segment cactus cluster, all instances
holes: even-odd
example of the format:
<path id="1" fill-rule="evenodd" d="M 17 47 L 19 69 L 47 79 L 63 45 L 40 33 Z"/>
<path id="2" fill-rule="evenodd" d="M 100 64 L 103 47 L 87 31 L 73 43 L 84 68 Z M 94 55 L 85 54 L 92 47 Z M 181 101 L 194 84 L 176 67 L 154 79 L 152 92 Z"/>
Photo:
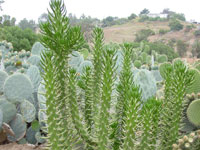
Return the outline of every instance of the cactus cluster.
<path id="1" fill-rule="evenodd" d="M 8 141 L 16 142 L 24 144 L 27 143 L 35 144 L 38 143 L 43 143 L 46 141 L 42 138 L 44 133 L 42 122 L 44 118 L 42 115 L 42 119 L 40 119 L 40 111 L 45 107 L 40 107 L 45 105 L 45 101 L 41 102 L 41 96 L 38 94 L 40 90 L 39 87 L 42 80 L 40 73 L 41 70 L 40 65 L 40 54 L 46 50 L 42 45 L 38 42 L 34 44 L 31 52 L 27 52 L 24 50 L 17 52 L 13 52 L 12 48 L 12 44 L 8 43 L 4 41 L 4 44 L 0 46 L 1 54 L 5 54 L 1 56 L 1 64 L 2 66 L 0 72 L 0 130 L 3 129 L 3 131 L 0 136 L 7 136 Z M 5 125 L 11 129 L 13 134 L 11 134 L 2 127 L 2 123 L 5 127 Z M 34 124 L 38 124 L 36 129 L 34 126 L 37 126 Z M 6 140 L 5 138 L 0 141 Z M 3 135 L 2 133 L 7 133 Z"/>
<path id="2" fill-rule="evenodd" d="M 178 142 L 177 143 L 172 145 L 173 149 L 174 150 L 199 150 L 200 146 L 200 130 L 196 130 L 198 131 L 192 132 L 188 135 L 183 136 L 182 138 L 178 139 Z"/>

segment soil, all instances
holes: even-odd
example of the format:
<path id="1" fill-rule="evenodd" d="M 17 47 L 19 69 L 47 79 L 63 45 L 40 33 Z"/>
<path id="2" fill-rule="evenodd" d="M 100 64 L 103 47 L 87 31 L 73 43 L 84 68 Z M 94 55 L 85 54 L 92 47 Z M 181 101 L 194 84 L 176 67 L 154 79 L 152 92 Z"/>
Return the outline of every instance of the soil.
<path id="1" fill-rule="evenodd" d="M 42 147 L 42 146 L 37 147 L 33 145 L 24 144 L 26 145 L 14 143 L 9 143 L 11 144 L 1 145 L 0 146 L 0 150 L 44 150 Z"/>

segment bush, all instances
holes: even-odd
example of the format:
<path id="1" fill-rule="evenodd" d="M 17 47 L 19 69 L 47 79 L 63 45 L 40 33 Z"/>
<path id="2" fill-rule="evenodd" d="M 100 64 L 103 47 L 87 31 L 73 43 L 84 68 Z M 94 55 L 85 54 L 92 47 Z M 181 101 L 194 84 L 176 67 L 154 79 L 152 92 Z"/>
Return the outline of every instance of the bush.
<path id="1" fill-rule="evenodd" d="M 177 20 L 171 20 L 169 24 L 170 29 L 173 31 L 178 31 L 183 29 L 183 25 Z"/>
<path id="2" fill-rule="evenodd" d="M 147 41 L 147 38 L 152 35 L 155 35 L 155 32 L 153 30 L 149 29 L 143 29 L 139 31 L 136 35 L 135 42 Z"/>
<path id="3" fill-rule="evenodd" d="M 200 30 L 196 30 L 194 33 L 194 34 L 196 37 L 200 36 Z"/>
<path id="4" fill-rule="evenodd" d="M 160 33 L 162 35 L 167 33 L 168 32 L 170 31 L 166 29 L 160 29 L 159 31 L 159 35 Z"/>
<path id="5" fill-rule="evenodd" d="M 0 41 L 2 40 L 6 40 L 7 42 L 11 42 L 13 44 L 14 50 L 15 51 L 19 51 L 23 49 L 28 50 L 30 50 L 33 44 L 38 40 L 39 40 L 39 35 L 35 34 L 31 29 L 27 29 L 23 30 L 20 28 L 16 26 L 6 26 L 0 29 Z"/>
<path id="6" fill-rule="evenodd" d="M 188 25 L 186 26 L 184 31 L 187 32 L 189 32 L 194 28 L 196 27 L 193 25 Z"/>
<path id="7" fill-rule="evenodd" d="M 148 43 L 148 46 L 149 44 L 151 50 L 153 50 L 159 54 L 163 54 L 167 55 L 168 59 L 168 61 L 172 61 L 173 59 L 178 57 L 179 56 L 178 53 L 175 52 L 173 48 L 169 46 L 164 44 L 165 43 L 159 42 L 155 42 L 151 43 Z"/>
<path id="8" fill-rule="evenodd" d="M 183 41 L 182 40 L 178 40 L 177 43 L 177 50 L 179 54 L 179 55 L 183 57 L 187 51 L 188 45 L 189 44 L 187 44 Z"/>

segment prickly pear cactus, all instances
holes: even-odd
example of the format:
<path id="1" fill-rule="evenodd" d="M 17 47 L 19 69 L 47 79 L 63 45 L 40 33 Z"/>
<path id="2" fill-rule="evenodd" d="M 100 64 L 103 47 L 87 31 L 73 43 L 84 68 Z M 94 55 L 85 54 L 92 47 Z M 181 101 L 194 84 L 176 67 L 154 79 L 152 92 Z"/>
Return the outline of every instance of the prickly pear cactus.
<path id="1" fill-rule="evenodd" d="M 46 123 L 47 117 L 44 111 L 43 110 L 39 110 L 38 114 L 38 118 L 41 128 L 43 132 L 47 133 L 47 131 L 45 127 L 46 127 Z"/>
<path id="2" fill-rule="evenodd" d="M 172 65 L 171 64 L 167 62 L 166 63 L 162 63 L 159 67 L 159 70 L 162 77 L 164 78 L 165 72 L 163 72 L 167 69 L 165 68 Z"/>
<path id="3" fill-rule="evenodd" d="M 163 55 L 159 55 L 157 59 L 158 63 L 164 63 L 168 61 L 168 59 L 166 55 L 164 53 Z"/>
<path id="4" fill-rule="evenodd" d="M 32 46 L 31 52 L 33 55 L 37 55 L 40 56 L 41 52 L 45 51 L 45 47 L 39 42 L 35 42 L 37 43 L 34 43 L 33 48 Z"/>
<path id="5" fill-rule="evenodd" d="M 135 60 L 134 62 L 134 66 L 139 69 L 142 65 L 141 61 L 139 60 Z"/>
<path id="6" fill-rule="evenodd" d="M 38 143 L 45 143 L 45 138 L 46 137 L 42 136 L 40 132 L 37 132 L 35 135 L 35 137 Z"/>
<path id="7" fill-rule="evenodd" d="M 8 76 L 8 75 L 5 71 L 1 71 L 0 69 L 0 96 L 3 92 L 3 86 L 5 81 Z"/>
<path id="8" fill-rule="evenodd" d="M 200 92 L 200 72 L 196 69 L 191 69 L 191 72 L 192 70 L 195 74 L 195 76 L 194 81 L 190 87 L 188 87 L 187 92 L 187 94 L 195 93 L 196 94 Z"/>
<path id="9" fill-rule="evenodd" d="M 15 117 L 17 110 L 16 111 L 16 106 L 8 101 L 4 99 L 0 99 L 0 109 L 2 110 L 4 118 L 3 116 L 3 122 L 8 123 Z"/>
<path id="10" fill-rule="evenodd" d="M 196 100 L 192 101 L 192 102 L 189 106 L 187 110 L 187 116 L 190 122 L 196 126 L 200 126 L 200 114 L 199 116 L 200 112 L 200 99 L 198 100 Z"/>
<path id="11" fill-rule="evenodd" d="M 45 106 L 46 102 L 46 97 L 44 95 L 46 92 L 44 84 L 41 84 L 45 82 L 42 81 L 39 86 L 37 94 L 38 97 L 39 109 L 46 109 L 46 104 Z"/>
<path id="12" fill-rule="evenodd" d="M 160 82 L 164 80 L 163 79 L 159 71 L 160 70 L 151 70 L 151 72 L 154 77 L 156 81 L 156 82 Z"/>
<path id="13" fill-rule="evenodd" d="M 35 66 L 40 67 L 40 56 L 34 55 L 32 55 L 32 56 L 28 58 L 27 62 L 31 64 L 32 65 L 37 65 Z"/>
<path id="14" fill-rule="evenodd" d="M 30 126 L 27 130 L 26 135 L 26 139 L 28 143 L 32 144 L 36 144 L 37 142 L 36 138 L 35 137 L 35 133 L 36 135 L 37 131 L 32 129 L 32 126 Z"/>
<path id="15" fill-rule="evenodd" d="M 33 91 L 33 86 L 30 79 L 25 75 L 20 73 L 16 73 L 13 75 L 9 76 L 6 80 L 4 84 L 4 93 L 7 100 L 13 103 L 21 102 L 25 99 L 29 99 L 32 95 Z"/>
<path id="16" fill-rule="evenodd" d="M 0 110 L 0 132 L 1 130 L 1 129 L 3 121 L 3 113 L 1 109 Z"/>
<path id="17" fill-rule="evenodd" d="M 116 66 L 117 66 L 117 70 L 116 71 L 118 75 L 120 72 L 121 72 L 123 63 L 123 55 L 121 50 L 118 50 L 115 57 L 117 57 Z"/>
<path id="18" fill-rule="evenodd" d="M 151 72 L 145 69 L 141 69 L 134 77 L 134 83 L 139 86 L 142 93 L 142 97 L 143 101 L 145 101 L 149 98 L 153 96 L 155 96 L 157 90 L 156 81 L 152 74 L 151 73 Z"/>
<path id="19" fill-rule="evenodd" d="M 29 123 L 33 121 L 35 119 L 36 115 L 36 110 L 33 104 L 26 100 L 24 100 L 20 105 L 20 107 L 21 113 L 25 121 Z"/>
<path id="20" fill-rule="evenodd" d="M 40 72 L 37 66 L 33 65 L 31 65 L 27 71 L 26 73 L 29 77 L 32 82 L 34 88 L 34 92 L 37 92 L 38 90 L 38 88 L 42 79 L 40 75 Z"/>
<path id="21" fill-rule="evenodd" d="M 78 69 L 79 66 L 84 60 L 83 56 L 78 52 L 77 51 L 73 51 L 71 55 L 69 57 L 69 65 L 73 68 Z"/>
<path id="22" fill-rule="evenodd" d="M 78 69 L 78 71 L 81 75 L 83 72 L 84 67 L 88 66 L 92 68 L 93 66 L 92 62 L 87 60 L 85 61 L 83 61 L 80 65 Z"/>
<path id="23" fill-rule="evenodd" d="M 16 136 L 7 135 L 9 141 L 15 142 L 20 140 L 21 139 L 25 136 L 27 127 L 26 123 L 23 119 L 23 117 L 19 114 L 16 115 L 16 116 L 9 124 L 15 135 Z"/>

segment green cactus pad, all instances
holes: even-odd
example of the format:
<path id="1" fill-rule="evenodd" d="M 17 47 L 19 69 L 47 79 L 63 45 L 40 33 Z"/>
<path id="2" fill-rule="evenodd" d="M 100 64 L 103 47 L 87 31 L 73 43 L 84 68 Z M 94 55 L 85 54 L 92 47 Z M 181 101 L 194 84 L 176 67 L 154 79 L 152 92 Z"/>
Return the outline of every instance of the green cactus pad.
<path id="1" fill-rule="evenodd" d="M 40 75 L 40 72 L 37 66 L 33 65 L 31 65 L 27 71 L 26 73 L 28 77 L 29 75 L 29 77 L 32 82 L 34 88 L 34 92 L 37 92 L 38 90 L 38 88 L 42 79 Z"/>
<path id="2" fill-rule="evenodd" d="M 187 91 L 186 89 L 187 94 L 195 93 L 196 94 L 200 92 L 200 71 L 199 71 L 196 69 L 190 69 L 190 71 L 194 72 L 194 81 L 190 87 L 188 87 Z"/>
<path id="3" fill-rule="evenodd" d="M 15 105 L 4 99 L 0 99 L 0 109 L 2 110 L 3 114 L 3 122 L 8 123 L 15 117 L 17 111 Z"/>
<path id="4" fill-rule="evenodd" d="M 41 52 L 45 50 L 45 48 L 40 42 L 36 42 L 35 44 L 34 42 L 33 48 L 32 46 L 31 52 L 33 55 L 37 55 L 40 56 Z"/>
<path id="5" fill-rule="evenodd" d="M 25 121 L 29 123 L 33 121 L 35 119 L 36 115 L 36 110 L 33 104 L 26 100 L 24 100 L 20 105 L 20 107 L 21 113 Z"/>
<path id="6" fill-rule="evenodd" d="M 8 75 L 5 71 L 1 71 L 0 69 L 0 94 L 4 93 L 3 92 L 3 86 L 5 81 L 8 76 Z"/>
<path id="7" fill-rule="evenodd" d="M 27 144 L 27 140 L 24 138 L 23 138 L 16 143 L 20 144 Z"/>
<path id="8" fill-rule="evenodd" d="M 158 62 L 160 63 L 164 63 L 168 61 L 168 60 L 167 56 L 163 54 L 164 55 L 159 55 L 157 59 Z"/>
<path id="9" fill-rule="evenodd" d="M 31 97 L 33 92 L 33 86 L 29 78 L 25 75 L 20 73 L 16 73 L 16 74 L 9 76 L 6 80 L 4 84 L 4 92 L 6 99 L 13 103 L 20 102 L 21 102 L 25 99 L 27 99 Z"/>
<path id="10" fill-rule="evenodd" d="M 166 68 L 168 67 L 172 67 L 172 64 L 167 62 L 166 63 L 162 63 L 159 67 L 159 70 L 162 77 L 164 78 L 165 73 L 164 73 Z"/>
<path id="11" fill-rule="evenodd" d="M 140 60 L 135 60 L 134 62 L 134 66 L 139 69 L 141 66 L 142 65 Z"/>
<path id="12" fill-rule="evenodd" d="M 19 114 L 16 115 L 16 116 L 9 124 L 11 128 L 15 134 L 15 137 L 8 135 L 7 136 L 9 141 L 15 142 L 18 141 L 24 137 L 26 133 L 26 129 L 27 129 L 26 123 L 23 119 L 23 117 Z"/>
<path id="13" fill-rule="evenodd" d="M 187 116 L 190 122 L 196 126 L 200 126 L 200 99 L 198 100 L 194 100 L 189 106 L 187 110 Z"/>

